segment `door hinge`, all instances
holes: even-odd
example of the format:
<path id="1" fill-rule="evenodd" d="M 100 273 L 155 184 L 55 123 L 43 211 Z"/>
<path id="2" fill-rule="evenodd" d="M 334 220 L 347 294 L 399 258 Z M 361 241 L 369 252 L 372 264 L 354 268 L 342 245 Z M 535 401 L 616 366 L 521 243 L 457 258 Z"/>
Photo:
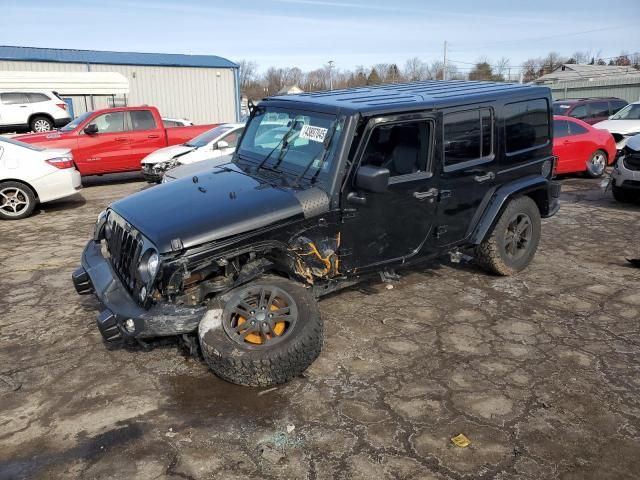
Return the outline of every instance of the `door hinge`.
<path id="1" fill-rule="evenodd" d="M 346 208 L 342 210 L 342 220 L 346 219 L 353 218 L 357 216 L 357 209 L 353 208 Z"/>
<path id="2" fill-rule="evenodd" d="M 436 228 L 435 233 L 436 238 L 441 238 L 441 236 L 445 234 L 447 231 L 448 230 L 447 225 L 441 225 Z"/>

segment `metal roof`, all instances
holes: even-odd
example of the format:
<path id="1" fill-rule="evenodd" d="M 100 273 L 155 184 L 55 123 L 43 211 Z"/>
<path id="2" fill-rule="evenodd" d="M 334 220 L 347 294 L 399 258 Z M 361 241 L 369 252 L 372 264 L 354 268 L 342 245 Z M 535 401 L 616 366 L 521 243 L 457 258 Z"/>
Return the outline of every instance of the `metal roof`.
<path id="1" fill-rule="evenodd" d="M 83 50 L 61 49 L 29 47 L 11 46 L 0 46 L 0 60 L 31 61 L 69 63 L 130 65 L 155 66 L 193 67 L 210 68 L 238 68 L 238 65 L 224 58 L 212 55 L 196 55 L 126 52 Z"/>
<path id="2" fill-rule="evenodd" d="M 395 108 L 427 108 L 454 102 L 464 99 L 466 103 L 470 103 L 499 97 L 538 93 L 542 96 L 551 95 L 548 87 L 526 84 L 518 84 L 498 82 L 464 81 L 421 81 L 403 84 L 387 84 L 347 89 L 304 93 L 292 95 L 280 95 L 266 98 L 265 101 L 287 102 L 291 101 L 307 103 L 313 105 L 345 109 L 353 111 L 370 111 L 387 110 Z"/>

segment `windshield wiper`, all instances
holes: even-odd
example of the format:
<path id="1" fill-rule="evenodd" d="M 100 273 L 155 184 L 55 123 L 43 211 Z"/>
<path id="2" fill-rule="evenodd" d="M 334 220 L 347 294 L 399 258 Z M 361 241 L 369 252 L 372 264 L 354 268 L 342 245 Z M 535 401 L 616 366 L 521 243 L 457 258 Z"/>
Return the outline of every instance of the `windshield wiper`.
<path id="1" fill-rule="evenodd" d="M 319 164 L 316 171 L 312 177 L 310 181 L 314 182 L 318 176 L 323 166 L 329 151 L 330 146 L 335 132 L 338 124 L 338 120 L 333 122 L 327 135 L 323 141 L 323 148 L 321 152 L 317 155 L 309 162 L 305 168 L 295 179 L 293 183 L 297 185 L 300 179 L 302 179 L 312 165 L 318 160 Z"/>
<path id="2" fill-rule="evenodd" d="M 282 145 L 282 149 L 274 166 L 268 169 L 278 172 L 279 171 L 277 168 L 281 162 L 284 156 L 282 152 L 288 143 L 288 138 L 289 136 L 297 126 L 298 122 L 299 121 L 295 120 L 292 125 L 283 136 L 281 140 L 278 143 L 260 163 L 256 168 L 256 172 L 262 168 L 267 168 L 264 165 L 278 148 Z"/>

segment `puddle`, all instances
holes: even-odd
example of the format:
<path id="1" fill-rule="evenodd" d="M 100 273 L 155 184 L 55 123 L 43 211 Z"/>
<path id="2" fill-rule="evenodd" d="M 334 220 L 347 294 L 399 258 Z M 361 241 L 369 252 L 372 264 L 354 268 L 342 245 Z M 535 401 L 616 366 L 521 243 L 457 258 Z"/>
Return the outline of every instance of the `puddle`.
<path id="1" fill-rule="evenodd" d="M 222 380 L 212 374 L 204 376 L 179 376 L 165 377 L 163 383 L 167 385 L 168 408 L 177 410 L 184 414 L 190 414 L 205 415 L 209 417 L 224 417 L 237 419 L 243 417 L 248 417 L 254 420 L 271 420 L 275 415 L 279 418 L 288 407 L 287 398 L 281 394 L 280 387 L 251 388 L 235 385 Z"/>

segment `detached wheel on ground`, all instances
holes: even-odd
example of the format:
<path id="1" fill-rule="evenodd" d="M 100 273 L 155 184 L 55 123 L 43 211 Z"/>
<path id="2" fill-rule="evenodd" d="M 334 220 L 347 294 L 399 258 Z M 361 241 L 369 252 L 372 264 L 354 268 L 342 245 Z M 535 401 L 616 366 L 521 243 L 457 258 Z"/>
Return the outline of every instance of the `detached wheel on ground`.
<path id="1" fill-rule="evenodd" d="M 615 186 L 617 185 L 612 185 L 612 193 L 615 200 L 621 203 L 630 203 L 634 200 L 634 196 L 632 192 L 628 190 L 621 187 Z"/>
<path id="2" fill-rule="evenodd" d="M 310 290 L 295 282 L 275 276 L 268 276 L 256 280 L 229 293 L 226 302 L 209 311 L 199 325 L 199 339 L 204 358 L 213 372 L 224 380 L 245 386 L 267 386 L 284 383 L 302 374 L 320 354 L 323 340 L 323 327 L 316 301 Z"/>
<path id="3" fill-rule="evenodd" d="M 29 216 L 33 211 L 36 205 L 36 198 L 32 189 L 26 185 L 19 182 L 7 181 L 9 182 L 0 182 L 0 219 L 11 220 L 18 220 Z"/>
<path id="4" fill-rule="evenodd" d="M 535 202 L 530 197 L 525 196 L 510 200 L 488 238 L 476 248 L 476 262 L 483 268 L 493 273 L 505 276 L 515 274 L 528 266 L 535 255 L 539 243 L 541 232 L 541 223 L 539 210 Z"/>
<path id="5" fill-rule="evenodd" d="M 32 118 L 30 122 L 30 127 L 32 131 L 40 133 L 50 131 L 54 128 L 53 122 L 50 118 L 43 116 L 37 116 Z"/>
<path id="6" fill-rule="evenodd" d="M 608 162 L 608 158 L 606 153 L 601 150 L 596 150 L 592 155 L 587 162 L 587 175 L 592 178 L 597 178 L 601 177 L 604 173 Z"/>

